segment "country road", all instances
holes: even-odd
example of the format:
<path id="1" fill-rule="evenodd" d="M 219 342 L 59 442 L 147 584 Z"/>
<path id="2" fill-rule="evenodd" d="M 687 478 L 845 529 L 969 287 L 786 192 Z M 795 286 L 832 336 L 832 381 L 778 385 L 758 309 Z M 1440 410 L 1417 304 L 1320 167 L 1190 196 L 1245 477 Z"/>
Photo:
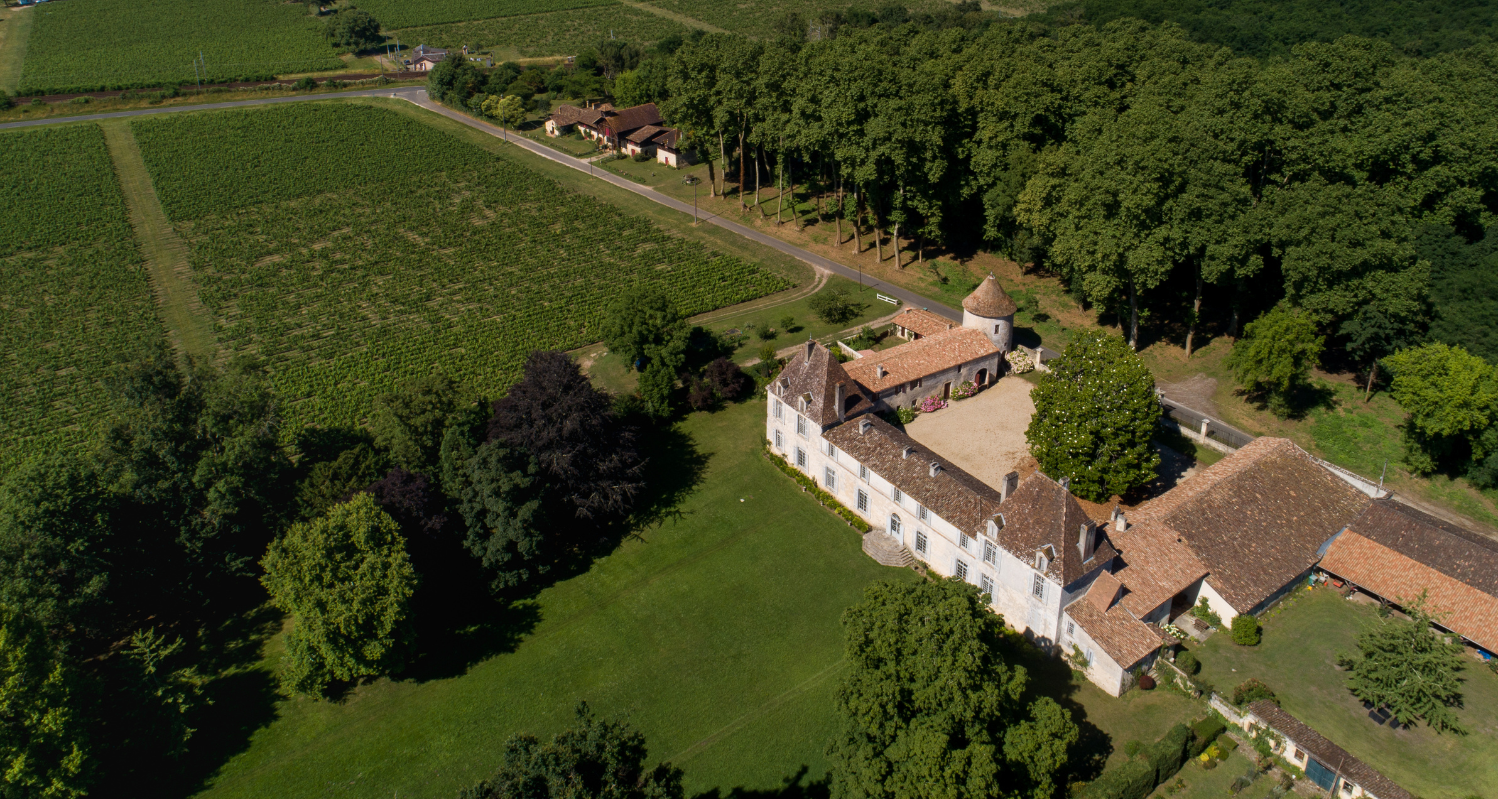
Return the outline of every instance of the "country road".
<path id="1" fill-rule="evenodd" d="M 430 100 L 424 87 L 404 87 L 355 91 L 346 93 L 264 98 L 251 100 L 135 110 L 16 122 L 0 124 L 0 130 L 151 115 L 225 109 L 269 104 L 326 100 L 350 97 L 392 97 L 404 100 L 468 126 L 502 138 L 536 155 L 580 171 L 686 215 L 694 213 L 692 206 L 612 173 L 591 167 L 585 160 L 572 157 L 520 136 L 507 136 L 501 128 L 452 110 Z M 961 312 L 901 288 L 873 280 L 856 270 L 717 215 L 702 215 L 701 220 L 798 259 L 816 268 L 862 282 L 878 293 L 914 307 L 924 308 L 960 323 Z"/>

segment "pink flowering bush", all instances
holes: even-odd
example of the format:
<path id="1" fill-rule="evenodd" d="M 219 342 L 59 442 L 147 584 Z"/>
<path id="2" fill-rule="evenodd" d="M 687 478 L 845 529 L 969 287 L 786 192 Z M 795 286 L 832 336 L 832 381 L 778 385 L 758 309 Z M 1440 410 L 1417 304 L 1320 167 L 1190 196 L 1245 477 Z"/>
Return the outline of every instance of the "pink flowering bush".
<path id="1" fill-rule="evenodd" d="M 970 381 L 963 381 L 957 388 L 953 390 L 952 396 L 954 400 L 962 400 L 974 396 L 978 391 L 978 387 Z"/>
<path id="2" fill-rule="evenodd" d="M 916 410 L 922 413 L 930 413 L 947 407 L 948 403 L 944 400 L 940 399 L 934 395 L 924 398 Z"/>

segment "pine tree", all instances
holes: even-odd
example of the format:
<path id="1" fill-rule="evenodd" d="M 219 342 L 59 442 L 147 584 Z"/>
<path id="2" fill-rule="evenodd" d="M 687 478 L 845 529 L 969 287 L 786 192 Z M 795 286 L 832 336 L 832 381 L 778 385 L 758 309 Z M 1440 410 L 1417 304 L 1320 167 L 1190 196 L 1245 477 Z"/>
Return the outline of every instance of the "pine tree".
<path id="1" fill-rule="evenodd" d="M 1405 607 L 1408 621 L 1393 617 L 1378 620 L 1360 635 L 1357 642 L 1361 657 L 1339 656 L 1338 665 L 1351 672 L 1347 683 L 1356 698 L 1388 709 L 1401 725 L 1409 725 L 1420 719 L 1439 731 L 1466 733 L 1452 709 L 1461 705 L 1460 673 L 1463 668 L 1463 647 L 1431 628 L 1432 615 L 1426 608 L 1426 592 Z"/>

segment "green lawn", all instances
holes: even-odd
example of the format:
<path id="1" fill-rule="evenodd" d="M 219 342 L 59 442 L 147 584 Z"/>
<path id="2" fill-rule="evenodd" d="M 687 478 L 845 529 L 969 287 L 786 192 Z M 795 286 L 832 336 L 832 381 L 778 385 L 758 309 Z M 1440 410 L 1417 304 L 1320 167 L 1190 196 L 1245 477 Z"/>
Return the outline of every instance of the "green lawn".
<path id="1" fill-rule="evenodd" d="M 856 281 L 832 275 L 818 293 L 840 290 L 846 291 L 852 300 L 861 306 L 859 313 L 850 321 L 838 324 L 824 323 L 816 317 L 809 304 L 815 293 L 788 300 L 800 289 L 794 289 L 744 304 L 737 310 L 732 307 L 698 317 L 695 323 L 718 332 L 739 331 L 742 338 L 732 357 L 740 361 L 758 356 L 759 350 L 768 343 L 780 350 L 811 338 L 830 341 L 829 337 L 895 311 L 896 307 L 876 300 L 873 289 L 860 287 Z M 770 340 L 762 340 L 757 332 L 767 328 L 774 330 L 776 335 Z M 789 329 L 781 323 L 788 317 L 795 321 Z"/>
<path id="2" fill-rule="evenodd" d="M 1248 677 L 1258 677 L 1278 693 L 1285 710 L 1377 769 L 1409 791 L 1426 799 L 1461 799 L 1468 796 L 1498 796 L 1498 678 L 1474 660 L 1465 672 L 1465 706 L 1458 715 L 1470 729 L 1470 735 L 1438 734 L 1424 726 L 1394 731 L 1375 724 L 1346 688 L 1343 675 L 1334 665 L 1339 652 L 1353 652 L 1358 631 L 1377 617 L 1370 606 L 1349 603 L 1332 590 L 1301 591 L 1266 617 L 1263 643 L 1257 647 L 1237 647 L 1226 634 L 1215 634 L 1197 649 L 1203 664 L 1202 676 L 1224 693 Z"/>
<path id="3" fill-rule="evenodd" d="M 1199 759 L 1192 759 L 1185 764 L 1174 778 L 1157 788 L 1151 796 L 1155 799 L 1222 799 L 1229 796 L 1229 787 L 1238 777 L 1247 775 L 1256 770 L 1254 762 L 1244 754 L 1241 747 L 1211 769 L 1207 769 Z M 1261 799 L 1269 794 L 1277 783 L 1272 775 L 1257 775 L 1252 784 L 1236 795 L 1238 799 Z"/>
<path id="4" fill-rule="evenodd" d="M 204 797 L 368 796 L 449 797 L 496 766 L 503 739 L 519 730 L 548 735 L 570 721 L 574 703 L 584 699 L 604 714 L 624 714 L 647 735 L 652 759 L 668 758 L 685 768 L 689 791 L 775 788 L 805 766 L 810 779 L 825 772 L 823 751 L 833 726 L 831 695 L 843 668 L 840 614 L 872 580 L 914 578 L 913 572 L 880 567 L 861 553 L 856 533 L 803 495 L 760 455 L 761 406 L 752 401 L 712 415 L 694 414 L 661 443 L 655 456 L 661 472 L 681 477 L 700 467 L 702 476 L 658 526 L 649 527 L 584 574 L 544 590 L 527 611 L 535 620 L 511 651 L 482 660 L 460 675 L 424 680 L 382 681 L 355 690 L 341 702 L 279 701 L 243 745 L 209 780 Z M 230 731 L 241 720 L 218 717 Z"/>

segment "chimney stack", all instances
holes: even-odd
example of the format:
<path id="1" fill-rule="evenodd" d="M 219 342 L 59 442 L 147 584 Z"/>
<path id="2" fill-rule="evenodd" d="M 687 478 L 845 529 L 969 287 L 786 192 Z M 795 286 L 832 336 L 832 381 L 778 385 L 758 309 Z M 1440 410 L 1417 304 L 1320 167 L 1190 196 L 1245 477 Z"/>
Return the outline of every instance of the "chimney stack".
<path id="1" fill-rule="evenodd" d="M 873 427 L 871 419 L 865 418 L 859 423 L 859 432 L 861 436 Z"/>
<path id="2" fill-rule="evenodd" d="M 929 477 L 935 478 L 942 470 L 940 464 L 933 460 L 929 465 Z"/>
<path id="3" fill-rule="evenodd" d="M 1114 530 L 1117 532 L 1123 532 L 1128 529 L 1128 525 L 1125 514 L 1120 509 L 1115 509 Z"/>
<path id="4" fill-rule="evenodd" d="M 1069 492 L 1070 481 L 1071 483 L 1070 477 L 1062 477 L 1059 481 L 1059 485 L 1064 489 L 1065 489 Z"/>
<path id="5" fill-rule="evenodd" d="M 845 416 L 844 409 L 846 393 L 846 387 L 844 382 L 838 382 L 835 387 L 835 399 L 837 415 L 840 422 L 845 421 Z"/>
<path id="6" fill-rule="evenodd" d="M 1019 475 L 1017 471 L 1012 471 L 1004 476 L 1001 481 L 1000 489 L 1001 503 L 1006 502 L 1008 498 L 1017 488 Z"/>
<path id="7" fill-rule="evenodd" d="M 903 451 L 902 455 L 902 459 L 908 459 L 915 452 L 915 448 L 911 446 L 906 446 Z"/>
<path id="8" fill-rule="evenodd" d="M 880 378 L 884 378 L 888 373 L 883 364 L 878 364 L 880 365 L 876 365 L 876 377 Z"/>
<path id="9" fill-rule="evenodd" d="M 806 343 L 805 355 L 808 360 L 812 357 L 815 347 L 815 341 L 809 339 Z"/>

